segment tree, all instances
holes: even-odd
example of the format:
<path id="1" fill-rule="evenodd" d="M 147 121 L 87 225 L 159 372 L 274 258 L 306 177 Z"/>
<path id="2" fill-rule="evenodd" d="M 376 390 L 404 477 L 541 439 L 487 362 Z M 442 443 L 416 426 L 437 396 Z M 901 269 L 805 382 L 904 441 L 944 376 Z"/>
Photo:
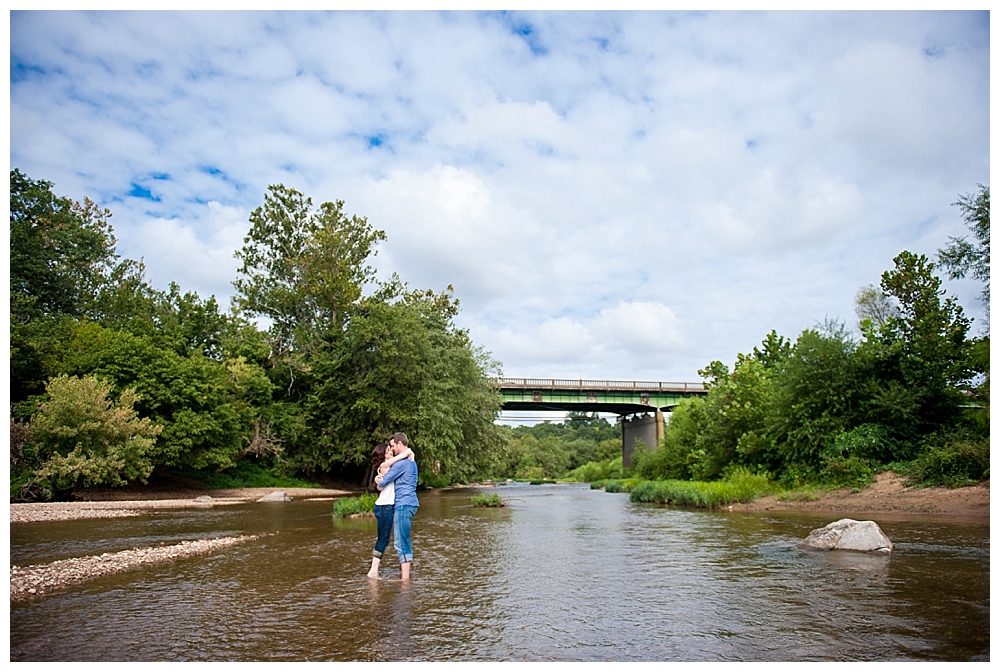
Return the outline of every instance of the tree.
<path id="1" fill-rule="evenodd" d="M 938 258 L 941 265 L 948 269 L 949 277 L 953 279 L 960 278 L 971 272 L 972 277 L 984 283 L 982 297 L 988 316 L 990 293 L 990 200 L 989 187 L 980 184 L 978 193 L 961 195 L 956 203 L 962 211 L 964 219 L 976 240 L 975 244 L 968 241 L 965 236 L 959 238 L 949 237 L 949 245 L 939 251 Z"/>
<path id="2" fill-rule="evenodd" d="M 899 312 L 878 329 L 868 328 L 858 355 L 861 378 L 865 387 L 859 413 L 860 423 L 874 423 L 886 426 L 894 440 L 900 442 L 902 457 L 912 454 L 922 436 L 954 423 L 959 416 L 964 399 L 958 388 L 968 384 L 973 373 L 970 368 L 967 335 L 970 322 L 954 299 L 945 295 L 940 278 L 934 274 L 934 265 L 926 256 L 904 251 L 894 258 L 894 268 L 883 273 L 880 288 L 897 303 Z"/>
<path id="3" fill-rule="evenodd" d="M 890 319 L 899 315 L 898 309 L 890 297 L 879 288 L 873 285 L 866 285 L 859 289 L 855 296 L 855 309 L 862 330 L 869 328 L 866 323 L 872 328 L 877 329 L 885 325 Z"/>
<path id="4" fill-rule="evenodd" d="M 374 279 L 374 271 L 365 261 L 375 254 L 374 244 L 386 238 L 383 231 L 373 229 L 364 218 L 343 213 L 343 201 L 323 202 L 316 211 L 310 199 L 299 192 L 281 185 L 271 185 L 262 205 L 250 214 L 251 228 L 236 256 L 242 264 L 238 271 L 240 277 L 235 282 L 237 308 L 251 316 L 265 316 L 271 320 L 272 358 L 279 359 L 293 350 L 305 354 L 320 343 L 322 336 L 343 329 L 347 316 L 347 309 L 360 298 L 364 284 Z"/>
<path id="5" fill-rule="evenodd" d="M 138 412 L 162 427 L 162 432 L 151 454 L 157 465 L 198 469 L 211 467 L 221 469 L 232 467 L 254 439 L 261 421 L 266 428 L 273 387 L 264 370 L 240 357 L 216 361 L 197 351 L 183 354 L 162 346 L 155 338 L 105 328 L 95 323 L 79 323 L 66 344 L 63 366 L 66 373 L 78 375 L 96 375 L 113 383 L 117 389 L 133 388 L 141 398 L 136 402 Z"/>
<path id="6" fill-rule="evenodd" d="M 31 439 L 44 461 L 35 474 L 36 479 L 49 484 L 56 491 L 67 490 L 77 486 L 120 486 L 134 480 L 145 481 L 153 469 L 151 454 L 155 439 L 162 429 L 147 419 L 139 419 L 133 407 L 138 398 L 133 389 L 125 389 L 116 401 L 109 399 L 111 385 L 92 376 L 78 377 L 60 376 L 51 380 L 46 387 L 48 398 L 31 420 Z"/>
<path id="7" fill-rule="evenodd" d="M 822 465 L 822 453 L 840 433 L 852 427 L 857 403 L 857 374 L 854 356 L 856 345 L 842 324 L 828 323 L 821 330 L 812 329 L 804 330 L 797 339 L 790 355 L 780 371 L 774 378 L 773 397 L 767 413 L 767 434 L 773 442 L 780 459 L 781 471 L 793 464 L 805 470 L 819 470 Z"/>
<path id="8" fill-rule="evenodd" d="M 459 309 L 448 288 L 447 292 L 405 292 L 391 301 L 382 296 L 365 299 L 353 310 L 342 334 L 325 342 L 312 361 L 313 389 L 304 404 L 311 427 L 297 448 L 296 459 L 306 470 L 327 470 L 337 466 L 364 470 L 371 447 L 397 431 L 406 431 L 417 454 L 422 483 L 465 480 L 475 475 L 486 475 L 504 447 L 493 422 L 502 405 L 502 397 L 489 381 L 497 372 L 486 354 L 474 348 L 466 332 L 455 328 L 453 319 Z"/>
<path id="9" fill-rule="evenodd" d="M 86 198 L 82 205 L 64 197 L 57 197 L 51 192 L 52 183 L 44 180 L 32 180 L 15 168 L 10 173 L 10 271 L 11 319 L 22 323 L 38 315 L 80 315 L 92 300 L 116 261 L 115 240 L 108 222 L 111 213 Z"/>

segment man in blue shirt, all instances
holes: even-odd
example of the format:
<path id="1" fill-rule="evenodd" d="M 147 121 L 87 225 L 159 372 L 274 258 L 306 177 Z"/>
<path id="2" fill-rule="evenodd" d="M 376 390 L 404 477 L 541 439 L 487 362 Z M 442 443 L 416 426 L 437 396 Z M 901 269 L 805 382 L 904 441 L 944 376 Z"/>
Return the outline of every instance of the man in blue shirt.
<path id="1" fill-rule="evenodd" d="M 380 491 L 390 483 L 395 482 L 395 506 L 393 518 L 394 534 L 394 543 L 401 565 L 401 580 L 408 581 L 410 577 L 410 570 L 413 557 L 410 536 L 412 519 L 419 505 L 416 493 L 418 470 L 414 460 L 404 459 L 393 464 L 381 479 L 376 479 L 377 487 Z M 404 433 L 398 432 L 390 439 L 389 444 L 397 454 L 408 447 L 408 438 Z"/>

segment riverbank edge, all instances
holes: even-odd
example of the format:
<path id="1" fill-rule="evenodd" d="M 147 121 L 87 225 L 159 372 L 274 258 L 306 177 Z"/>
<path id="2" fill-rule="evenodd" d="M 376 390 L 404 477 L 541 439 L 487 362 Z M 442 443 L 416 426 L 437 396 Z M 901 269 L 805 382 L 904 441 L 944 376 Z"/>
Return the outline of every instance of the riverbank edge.
<path id="1" fill-rule="evenodd" d="M 857 492 L 849 488 L 834 490 L 816 490 L 805 493 L 785 493 L 762 497 L 748 503 L 735 503 L 720 508 L 735 511 L 795 511 L 844 515 L 904 514 L 929 517 L 958 516 L 989 524 L 990 510 L 990 481 L 960 488 L 907 486 L 904 478 L 892 472 L 883 472 L 877 475 L 876 482 Z M 142 515 L 156 508 L 203 508 L 253 502 L 268 494 L 282 491 L 294 499 L 329 500 L 361 494 L 362 489 L 278 488 L 271 487 L 221 490 L 151 491 L 146 492 L 133 490 L 126 492 L 110 490 L 82 492 L 87 501 L 10 504 L 10 523 L 24 523 Z M 443 489 L 464 489 L 502 487 L 504 482 L 485 482 L 452 486 Z"/>

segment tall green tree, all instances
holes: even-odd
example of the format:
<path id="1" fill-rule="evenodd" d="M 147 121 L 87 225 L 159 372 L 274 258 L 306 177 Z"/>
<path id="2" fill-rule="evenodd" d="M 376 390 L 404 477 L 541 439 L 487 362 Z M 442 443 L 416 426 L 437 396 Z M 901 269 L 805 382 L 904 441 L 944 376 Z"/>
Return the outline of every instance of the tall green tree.
<path id="1" fill-rule="evenodd" d="M 397 431 L 406 431 L 416 452 L 423 482 L 461 481 L 488 472 L 505 446 L 493 422 L 502 405 L 502 398 L 489 382 L 496 365 L 483 353 L 475 349 L 465 332 L 454 327 L 453 319 L 459 307 L 449 292 L 406 292 L 393 301 L 378 296 L 361 302 L 353 312 L 342 335 L 328 342 L 314 359 L 315 388 L 305 404 L 310 422 L 309 434 L 300 444 L 298 458 L 305 468 L 324 470 L 339 466 L 363 470 L 372 446 Z"/>
<path id="2" fill-rule="evenodd" d="M 947 269 L 951 279 L 962 278 L 969 274 L 974 278 L 984 283 L 982 298 L 988 314 L 990 297 L 990 198 L 989 187 L 979 184 L 977 192 L 961 195 L 955 204 L 962 210 L 963 217 L 974 238 L 974 242 L 970 242 L 966 237 L 949 237 L 949 244 L 939 251 L 938 258 L 941 266 Z"/>
<path id="3" fill-rule="evenodd" d="M 40 315 L 79 315 L 83 314 L 116 262 L 115 241 L 109 222 L 110 212 L 97 206 L 87 198 L 83 204 L 53 194 L 51 182 L 31 179 L 16 169 L 10 171 L 10 271 L 11 319 L 21 323 Z"/>
<path id="4" fill-rule="evenodd" d="M 320 344 L 325 336 L 342 329 L 346 321 L 348 308 L 360 299 L 365 284 L 374 280 L 374 270 L 366 261 L 376 254 L 375 245 L 386 238 L 384 232 L 372 228 L 365 218 L 345 215 L 342 201 L 325 202 L 314 208 L 311 198 L 283 185 L 271 185 L 263 203 L 250 214 L 251 228 L 236 256 L 240 262 L 239 277 L 233 284 L 237 292 L 236 301 L 240 311 L 251 316 L 264 316 L 270 320 L 272 359 L 278 360 L 294 350 L 303 355 Z"/>

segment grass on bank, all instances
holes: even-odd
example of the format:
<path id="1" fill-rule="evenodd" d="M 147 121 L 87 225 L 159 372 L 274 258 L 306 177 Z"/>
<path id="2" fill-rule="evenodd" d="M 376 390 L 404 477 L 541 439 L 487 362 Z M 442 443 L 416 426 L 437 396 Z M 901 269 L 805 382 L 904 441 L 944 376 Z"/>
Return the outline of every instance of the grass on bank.
<path id="1" fill-rule="evenodd" d="M 774 493 L 779 488 L 765 476 L 754 474 L 744 470 L 737 470 L 725 480 L 712 482 L 682 481 L 676 480 L 654 481 L 644 481 L 635 485 L 630 492 L 630 499 L 634 502 L 657 503 L 670 504 L 700 508 L 711 508 L 741 502 L 749 502 L 761 496 Z"/>
<path id="2" fill-rule="evenodd" d="M 333 515 L 336 517 L 343 517 L 362 514 L 372 514 L 374 505 L 379 495 L 373 493 L 366 493 L 356 497 L 343 497 L 335 501 L 333 507 Z"/>

